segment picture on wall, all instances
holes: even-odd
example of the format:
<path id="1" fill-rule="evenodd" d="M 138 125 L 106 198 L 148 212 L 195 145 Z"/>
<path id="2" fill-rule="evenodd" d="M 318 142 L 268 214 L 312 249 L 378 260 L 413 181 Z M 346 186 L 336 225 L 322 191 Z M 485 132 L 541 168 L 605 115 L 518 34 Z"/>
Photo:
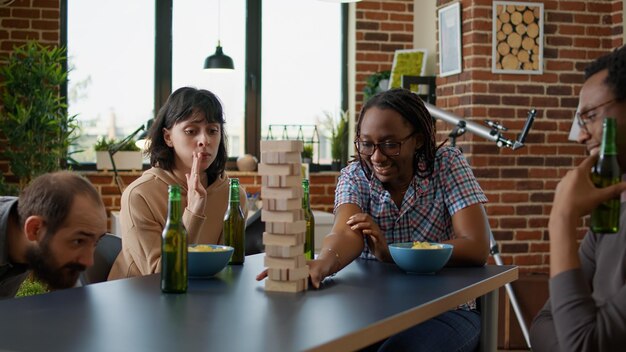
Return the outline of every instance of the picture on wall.
<path id="1" fill-rule="evenodd" d="M 403 75 L 421 76 L 424 75 L 426 63 L 427 55 L 426 49 L 410 49 L 406 50 L 396 50 L 394 56 L 391 73 L 390 75 L 389 88 L 396 88 L 401 87 L 402 83 L 401 82 Z"/>
<path id="2" fill-rule="evenodd" d="M 543 3 L 502 1 L 493 1 L 492 63 L 492 73 L 543 74 Z"/>
<path id="3" fill-rule="evenodd" d="M 439 62 L 440 76 L 443 77 L 460 73 L 462 70 L 461 55 L 462 57 L 461 46 L 461 20 L 460 3 L 456 2 L 439 10 L 438 14 L 439 28 Z"/>

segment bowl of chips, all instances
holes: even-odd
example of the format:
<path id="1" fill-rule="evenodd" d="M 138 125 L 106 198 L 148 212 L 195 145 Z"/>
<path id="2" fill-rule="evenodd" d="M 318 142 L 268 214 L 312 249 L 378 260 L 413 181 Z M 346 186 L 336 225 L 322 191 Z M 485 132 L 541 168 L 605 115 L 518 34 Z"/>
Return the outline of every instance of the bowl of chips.
<path id="1" fill-rule="evenodd" d="M 228 263 L 234 251 L 233 247 L 221 245 L 203 244 L 188 245 L 188 276 L 191 278 L 204 278 L 213 276 L 220 272 Z"/>
<path id="2" fill-rule="evenodd" d="M 390 253 L 395 263 L 402 269 L 408 273 L 423 274 L 435 273 L 443 268 L 450 258 L 453 250 L 453 245 L 445 244 L 415 241 L 415 242 L 394 243 L 389 245 Z"/>

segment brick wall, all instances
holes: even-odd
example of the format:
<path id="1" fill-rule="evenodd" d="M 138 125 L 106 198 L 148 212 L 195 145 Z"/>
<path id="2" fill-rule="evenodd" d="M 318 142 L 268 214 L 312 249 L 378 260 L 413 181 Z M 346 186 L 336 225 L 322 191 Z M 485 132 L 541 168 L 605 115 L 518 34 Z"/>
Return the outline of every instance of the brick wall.
<path id="1" fill-rule="evenodd" d="M 367 78 L 373 73 L 387 70 L 391 70 L 395 50 L 412 49 L 413 45 L 413 0 L 367 1 L 356 3 L 356 102 L 355 111 L 359 112 L 363 101 L 363 90 Z"/>
<path id="2" fill-rule="evenodd" d="M 541 1 L 544 5 L 544 72 L 540 75 L 491 74 L 492 1 L 462 1 L 463 65 L 462 74 L 437 79 L 438 106 L 471 120 L 481 121 L 487 119 L 499 121 L 510 129 L 509 137 L 514 138 L 523 126 L 530 106 L 537 109 L 537 116 L 525 147 L 515 151 L 497 148 L 493 143 L 472 135 L 465 136 L 464 149 L 490 202 L 487 208 L 495 239 L 500 243 L 504 262 L 520 265 L 523 272 L 547 272 L 549 262 L 547 224 L 554 189 L 559 179 L 573 166 L 578 164 L 585 155 L 585 148 L 566 139 L 578 101 L 577 96 L 583 81 L 582 71 L 590 60 L 622 44 L 622 1 Z M 438 7 L 445 6 L 452 1 L 438 1 Z M 578 235 L 583 236 L 585 230 L 581 227 Z"/>
<path id="3" fill-rule="evenodd" d="M 546 226 L 555 185 L 563 174 L 584 157 L 584 148 L 567 141 L 567 134 L 577 103 L 577 97 L 582 81 L 582 70 L 588 61 L 622 43 L 622 1 L 543 1 L 545 8 L 544 75 L 508 75 L 491 73 L 491 0 L 462 0 L 461 4 L 463 20 L 463 73 L 437 80 L 438 105 L 470 120 L 481 122 L 486 119 L 498 120 L 509 128 L 508 138 L 514 138 L 524 123 L 528 109 L 532 106 L 539 111 L 525 148 L 514 151 L 496 148 L 494 144 L 467 133 L 459 141 L 490 201 L 487 208 L 494 234 L 501 247 L 503 261 L 521 266 L 523 272 L 547 272 L 548 247 Z M 372 73 L 390 69 L 394 50 L 412 48 L 414 0 L 370 1 L 366 0 L 356 4 L 356 111 L 360 110 L 365 79 Z M 53 44 L 59 41 L 59 0 L 18 0 L 8 7 L 0 7 L 0 61 L 7 56 L 14 44 L 24 43 L 28 37 Z M 312 175 L 312 201 L 316 209 L 331 211 L 337 174 Z M 86 172 L 88 176 L 100 190 L 109 209 L 119 208 L 119 198 L 111 173 Z M 259 187 L 258 176 L 239 174 L 245 186 Z M 448 127 L 439 122 L 440 135 L 445 137 Z M 128 185 L 138 174 L 123 174 Z M 448 4 L 453 0 L 437 0 L 438 9 Z M 0 170 L 6 171 L 8 164 L 0 160 Z"/>
<path id="4" fill-rule="evenodd" d="M 37 40 L 42 43 L 53 44 L 58 44 L 60 39 L 60 0 L 17 0 L 7 7 L 0 7 L 0 57 L 3 62 L 15 45 L 23 44 L 28 40 Z"/>

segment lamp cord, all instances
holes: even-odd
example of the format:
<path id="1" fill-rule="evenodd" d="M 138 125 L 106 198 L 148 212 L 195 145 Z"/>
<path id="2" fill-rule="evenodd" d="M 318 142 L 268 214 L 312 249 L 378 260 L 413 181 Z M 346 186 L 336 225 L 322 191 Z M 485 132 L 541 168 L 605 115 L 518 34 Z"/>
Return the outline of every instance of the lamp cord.
<path id="1" fill-rule="evenodd" d="M 218 38 L 218 46 L 221 46 L 220 40 L 221 36 L 221 0 L 218 0 Z"/>

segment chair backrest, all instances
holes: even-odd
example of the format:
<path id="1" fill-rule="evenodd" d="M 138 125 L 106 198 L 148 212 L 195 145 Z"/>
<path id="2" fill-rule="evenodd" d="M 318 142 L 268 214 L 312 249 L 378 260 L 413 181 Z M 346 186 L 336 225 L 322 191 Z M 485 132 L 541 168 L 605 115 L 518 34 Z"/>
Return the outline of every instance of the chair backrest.
<path id="1" fill-rule="evenodd" d="M 250 218 L 250 222 L 246 224 L 245 233 L 245 254 L 248 255 L 256 254 L 264 252 L 264 248 L 262 240 L 262 236 L 265 228 L 264 224 L 261 220 L 260 214 L 261 212 L 259 209 L 258 214 L 260 216 L 252 217 Z"/>
<path id="2" fill-rule="evenodd" d="M 98 243 L 94 255 L 94 264 L 82 273 L 79 280 L 82 285 L 86 285 L 106 281 L 112 266 L 122 248 L 121 238 L 111 234 L 105 234 Z"/>

